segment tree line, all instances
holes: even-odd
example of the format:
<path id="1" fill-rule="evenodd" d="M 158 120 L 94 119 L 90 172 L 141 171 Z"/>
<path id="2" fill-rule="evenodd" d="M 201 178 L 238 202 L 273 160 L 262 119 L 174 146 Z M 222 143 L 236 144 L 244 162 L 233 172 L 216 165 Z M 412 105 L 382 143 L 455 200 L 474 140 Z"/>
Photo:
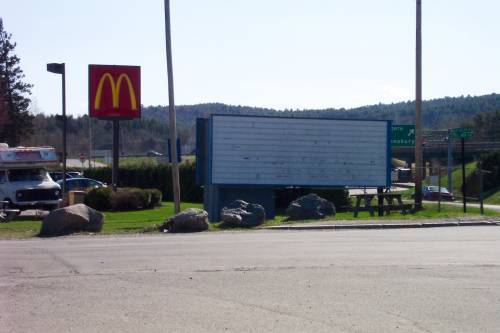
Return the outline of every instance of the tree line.
<path id="1" fill-rule="evenodd" d="M 0 17 L 0 141 L 15 145 L 36 146 L 51 145 L 61 152 L 62 122 L 59 116 L 39 114 L 34 115 L 29 112 L 30 104 L 31 84 L 25 82 L 25 77 L 20 66 L 20 59 L 13 53 L 16 45 L 11 39 L 11 35 L 5 31 Z M 415 101 L 407 101 L 398 103 L 372 105 L 348 109 L 340 108 L 291 110 L 287 109 L 283 110 L 216 103 L 177 106 L 177 117 L 179 137 L 182 143 L 193 145 L 195 141 L 196 125 L 196 118 L 203 117 L 213 114 L 255 115 L 285 117 L 303 117 L 349 119 L 383 119 L 392 120 L 396 124 L 414 124 Z M 492 94 L 474 97 L 470 96 L 448 97 L 424 101 L 422 107 L 424 129 L 429 130 L 447 129 L 452 127 L 473 126 L 475 131 L 475 140 L 488 141 L 500 141 L 500 94 Z M 121 152 L 125 154 L 142 154 L 150 150 L 154 150 L 166 153 L 169 134 L 168 113 L 168 106 L 144 106 L 142 112 L 143 118 L 121 122 Z M 68 150 L 70 157 L 88 152 L 91 139 L 93 149 L 106 150 L 111 148 L 112 136 L 112 124 L 108 121 L 90 119 L 87 115 L 68 117 Z"/>

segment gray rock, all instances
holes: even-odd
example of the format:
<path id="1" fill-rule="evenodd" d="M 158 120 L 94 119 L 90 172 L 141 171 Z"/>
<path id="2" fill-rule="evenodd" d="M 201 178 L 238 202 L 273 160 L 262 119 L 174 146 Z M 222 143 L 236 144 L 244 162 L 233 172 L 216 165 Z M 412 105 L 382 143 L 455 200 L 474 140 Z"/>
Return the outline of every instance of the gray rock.
<path id="1" fill-rule="evenodd" d="M 193 208 L 189 208 L 177 214 L 166 220 L 160 229 L 167 230 L 170 232 L 199 232 L 208 230 L 209 224 L 208 218 L 208 214 L 205 210 L 201 209 Z"/>
<path id="2" fill-rule="evenodd" d="M 104 215 L 100 212 L 93 209 L 83 204 L 74 205 L 54 210 L 47 215 L 43 220 L 41 230 L 39 234 L 41 236 L 56 236 L 67 235 L 76 232 L 101 232 L 104 222 Z"/>
<path id="3" fill-rule="evenodd" d="M 221 210 L 221 219 L 224 225 L 230 227 L 252 227 L 260 225 L 265 222 L 265 210 L 262 205 L 256 204 L 248 203 L 242 200 L 236 200 Z"/>
<path id="4" fill-rule="evenodd" d="M 324 199 L 313 193 L 312 193 L 305 196 L 301 197 L 294 201 L 290 204 L 286 211 L 286 215 L 288 216 L 288 220 L 322 219 L 330 215 L 336 215 L 335 206 L 330 202 Z"/>

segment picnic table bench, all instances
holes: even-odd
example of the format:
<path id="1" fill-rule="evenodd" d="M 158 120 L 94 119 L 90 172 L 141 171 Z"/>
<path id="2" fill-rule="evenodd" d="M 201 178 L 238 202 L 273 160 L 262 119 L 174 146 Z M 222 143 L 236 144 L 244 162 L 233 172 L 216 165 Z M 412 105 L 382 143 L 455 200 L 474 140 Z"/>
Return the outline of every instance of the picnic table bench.
<path id="1" fill-rule="evenodd" d="M 20 210 L 16 209 L 9 209 L 8 206 L 10 202 L 6 201 L 0 201 L 0 222 L 8 222 L 15 218 L 20 212 Z"/>
<path id="2" fill-rule="evenodd" d="M 391 211 L 401 211 L 402 214 L 407 214 L 411 210 L 412 206 L 411 204 L 404 204 L 402 200 L 402 194 L 396 193 L 381 193 L 371 194 L 365 193 L 363 194 L 357 194 L 352 196 L 356 198 L 356 203 L 353 210 L 354 214 L 354 217 L 357 217 L 360 211 L 368 211 L 370 214 L 370 216 L 375 216 L 375 209 L 377 209 L 379 217 L 385 215 L 383 214 L 389 215 Z M 377 196 L 377 205 L 372 205 L 373 199 Z M 362 201 L 364 205 L 361 206 Z M 383 204 L 385 200 L 386 204 Z"/>

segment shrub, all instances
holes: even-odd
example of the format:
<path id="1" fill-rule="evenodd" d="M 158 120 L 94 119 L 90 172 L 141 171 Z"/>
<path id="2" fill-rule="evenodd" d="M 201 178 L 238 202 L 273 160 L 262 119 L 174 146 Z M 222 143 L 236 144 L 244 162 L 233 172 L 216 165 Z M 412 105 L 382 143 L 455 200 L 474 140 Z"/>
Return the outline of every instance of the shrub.
<path id="1" fill-rule="evenodd" d="M 153 208 L 160 205 L 162 196 L 161 191 L 154 189 L 124 188 L 119 188 L 116 194 L 109 188 L 96 188 L 89 191 L 85 197 L 84 201 L 86 205 L 95 209 L 103 211 L 107 211 L 111 210 L 122 211 L 135 210 Z"/>
<path id="2" fill-rule="evenodd" d="M 150 195 L 150 203 L 148 207 L 149 208 L 153 208 L 158 206 L 161 204 L 162 194 L 158 189 L 145 189 L 144 191 L 148 192 Z"/>
<path id="3" fill-rule="evenodd" d="M 118 211 L 125 211 L 138 210 L 142 208 L 142 203 L 141 199 L 137 193 L 137 192 L 122 189 L 118 191 L 113 195 L 112 206 L 113 210 Z"/>
<path id="4" fill-rule="evenodd" d="M 112 201 L 113 193 L 111 189 L 106 187 L 102 188 L 95 188 L 90 190 L 86 195 L 84 199 L 84 203 L 88 206 L 97 210 L 102 211 L 110 210 L 112 207 Z"/>
<path id="5" fill-rule="evenodd" d="M 144 209 L 150 207 L 151 203 L 151 193 L 148 191 L 143 189 L 135 188 L 123 188 L 119 191 L 124 191 L 132 193 L 139 199 L 140 203 L 139 208 Z"/>

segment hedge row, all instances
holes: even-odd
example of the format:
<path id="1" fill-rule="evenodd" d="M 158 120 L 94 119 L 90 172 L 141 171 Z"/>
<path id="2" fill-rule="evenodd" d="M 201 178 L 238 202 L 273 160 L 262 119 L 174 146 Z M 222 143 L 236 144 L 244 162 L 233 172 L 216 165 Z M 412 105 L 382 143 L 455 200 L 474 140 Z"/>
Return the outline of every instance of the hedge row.
<path id="1" fill-rule="evenodd" d="M 118 186 L 123 187 L 146 188 L 155 188 L 161 191 L 164 199 L 168 201 L 173 201 L 171 174 L 171 169 L 169 164 L 161 164 L 156 166 L 148 165 L 122 167 L 119 169 Z M 341 189 L 321 189 L 299 188 L 276 189 L 276 204 L 277 208 L 286 208 L 290 202 L 301 196 L 313 192 L 330 201 L 336 206 L 337 210 L 341 210 L 351 205 L 347 190 Z M 181 187 L 181 201 L 186 202 L 203 202 L 203 189 L 195 184 L 196 166 L 194 162 L 179 164 L 179 171 Z M 110 184 L 111 182 L 111 168 L 96 168 L 83 171 L 86 177 L 95 179 Z"/>
<path id="2" fill-rule="evenodd" d="M 84 203 L 90 207 L 100 211 L 128 211 L 153 208 L 160 205 L 162 197 L 161 192 L 156 189 L 123 188 L 119 188 L 115 194 L 110 188 L 93 188 L 85 195 Z"/>
<path id="3" fill-rule="evenodd" d="M 164 200 L 173 201 L 173 196 L 171 176 L 171 169 L 169 164 L 160 164 L 156 166 L 149 165 L 120 167 L 118 175 L 118 187 L 151 188 L 155 188 L 161 191 Z M 203 189 L 195 184 L 195 177 L 196 167 L 194 162 L 179 164 L 179 174 L 181 186 L 181 201 L 186 202 L 202 202 L 203 198 Z M 111 185 L 112 170 L 109 166 L 105 168 L 95 168 L 83 171 L 85 176 Z"/>

